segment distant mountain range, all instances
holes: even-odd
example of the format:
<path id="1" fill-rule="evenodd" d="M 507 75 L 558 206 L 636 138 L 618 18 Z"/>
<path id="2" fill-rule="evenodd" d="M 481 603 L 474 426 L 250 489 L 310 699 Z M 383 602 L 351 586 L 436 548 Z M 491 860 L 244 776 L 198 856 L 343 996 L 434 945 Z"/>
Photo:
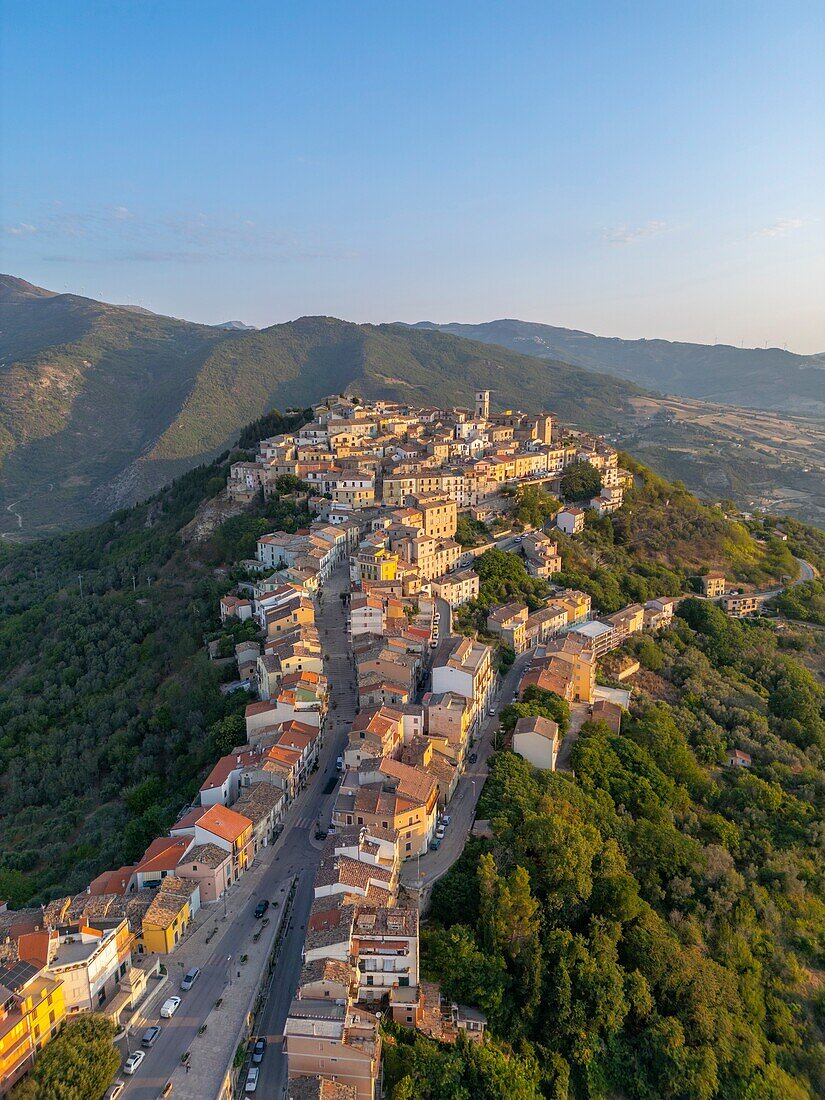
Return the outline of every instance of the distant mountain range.
<path id="1" fill-rule="evenodd" d="M 259 331 L 201 325 L 68 294 L 56 294 L 10 276 L 0 276 L 0 532 L 14 538 L 90 523 L 122 505 L 144 497 L 176 475 L 220 453 L 235 440 L 241 427 L 272 408 L 302 407 L 331 393 L 347 391 L 368 397 L 409 398 L 412 402 L 469 404 L 475 387 L 491 388 L 496 406 L 549 407 L 567 422 L 586 428 L 615 431 L 641 389 L 632 383 L 549 359 L 542 360 L 446 334 L 398 325 L 358 325 L 328 317 L 307 317 Z"/>
<path id="2" fill-rule="evenodd" d="M 802 356 L 776 348 L 744 349 L 721 344 L 709 345 L 653 340 L 626 340 L 596 336 L 587 332 L 510 319 L 503 319 L 480 324 L 436 324 L 421 321 L 415 328 L 443 332 L 503 347 L 527 355 L 558 360 L 621 377 L 652 390 L 719 403 L 748 406 L 806 415 L 825 416 L 825 354 Z"/>

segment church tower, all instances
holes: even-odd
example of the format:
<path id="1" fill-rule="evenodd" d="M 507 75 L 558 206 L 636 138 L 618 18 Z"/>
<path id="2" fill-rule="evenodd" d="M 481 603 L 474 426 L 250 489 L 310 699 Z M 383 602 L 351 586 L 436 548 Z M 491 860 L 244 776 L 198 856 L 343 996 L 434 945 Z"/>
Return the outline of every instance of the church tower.
<path id="1" fill-rule="evenodd" d="M 481 390 L 475 392 L 475 419 L 489 419 L 490 403 L 490 390 Z"/>

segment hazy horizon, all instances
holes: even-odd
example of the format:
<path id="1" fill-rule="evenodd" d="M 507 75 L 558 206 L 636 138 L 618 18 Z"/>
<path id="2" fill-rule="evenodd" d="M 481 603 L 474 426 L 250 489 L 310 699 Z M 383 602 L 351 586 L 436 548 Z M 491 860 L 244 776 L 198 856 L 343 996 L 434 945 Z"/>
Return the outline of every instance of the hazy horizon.
<path id="1" fill-rule="evenodd" d="M 601 332 L 557 322 L 527 317 L 499 316 L 480 319 L 469 319 L 421 317 L 413 320 L 396 317 L 375 320 L 362 318 L 343 317 L 323 310 L 316 313 L 300 313 L 295 316 L 256 324 L 241 316 L 223 316 L 219 319 L 199 319 L 172 313 L 162 309 L 151 309 L 150 312 L 179 320 L 216 326 L 233 322 L 248 325 L 258 330 L 299 320 L 303 317 L 324 316 L 356 324 L 399 324 L 412 325 L 428 323 L 438 326 L 453 324 L 475 326 L 510 321 L 533 323 L 608 339 L 615 338 L 627 340 L 662 341 L 673 343 L 691 343 L 708 345 L 707 341 L 684 341 L 669 336 L 652 334 L 623 336 L 619 337 L 616 333 Z M 718 339 L 715 344 L 747 350 L 782 350 L 798 355 L 825 354 L 825 351 L 801 352 L 790 346 L 784 348 L 777 345 L 734 345 Z M 150 309 L 135 302 L 122 301 L 116 302 L 107 298 L 99 298 L 69 288 L 58 292 L 90 297 L 108 304 L 127 308 Z M 55 287 L 45 287 L 22 275 L 11 272 L 1 272 L 0 275 L 8 275 L 39 286 L 43 289 L 54 291 Z"/>

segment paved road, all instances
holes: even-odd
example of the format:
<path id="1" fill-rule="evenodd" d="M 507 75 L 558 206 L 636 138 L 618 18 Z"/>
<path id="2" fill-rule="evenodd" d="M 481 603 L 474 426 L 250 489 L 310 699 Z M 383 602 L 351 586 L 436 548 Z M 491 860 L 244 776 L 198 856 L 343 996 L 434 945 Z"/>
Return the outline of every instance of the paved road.
<path id="1" fill-rule="evenodd" d="M 273 898 L 294 873 L 300 875 L 289 931 L 280 956 L 283 961 L 276 967 L 260 1032 L 273 1038 L 282 1034 L 287 1009 L 297 983 L 306 917 L 312 898 L 312 886 L 320 855 L 320 846 L 313 838 L 318 819 L 328 822 L 334 794 L 325 790 L 337 776 L 335 759 L 343 749 L 354 712 L 353 674 L 345 629 L 345 615 L 338 593 L 348 589 L 347 568 L 342 568 L 330 579 L 316 618 L 325 652 L 330 655 L 325 668 L 330 682 L 330 708 L 318 772 L 290 808 L 285 827 L 270 861 L 253 867 L 237 885 L 236 913 L 219 938 L 215 937 L 197 960 L 202 975 L 191 991 L 181 994 L 178 981 L 193 959 L 180 960 L 175 954 L 167 960 L 170 978 L 146 1022 L 129 1039 L 132 1051 L 139 1047 L 142 1034 L 151 1023 L 160 1023 L 162 1033 L 133 1078 L 123 1078 L 128 1084 L 123 1096 L 131 1100 L 154 1100 L 177 1067 L 218 997 L 232 997 L 231 981 L 236 972 L 228 959 L 235 961 L 259 924 L 253 913 L 256 898 Z M 265 1055 L 257 1097 L 280 1097 L 279 1085 L 285 1081 L 285 1060 L 281 1060 L 279 1044 Z M 174 1018 L 161 1021 L 158 1014 L 166 996 L 180 995 L 183 1001 Z M 218 906 L 209 924 L 222 917 Z"/>
<path id="2" fill-rule="evenodd" d="M 792 586 L 808 581 L 814 580 L 818 575 L 818 571 L 808 562 L 803 559 L 797 557 L 796 560 L 800 568 L 800 573 L 796 580 L 792 582 Z"/>
<path id="3" fill-rule="evenodd" d="M 321 845 L 314 840 L 315 823 L 320 820 L 326 829 L 329 823 L 335 792 L 327 790 L 338 776 L 335 761 L 346 745 L 348 732 L 355 714 L 356 696 L 352 686 L 355 676 L 345 627 L 346 620 L 339 594 L 349 590 L 348 567 L 336 571 L 324 589 L 323 605 L 316 617 L 323 650 L 327 657 L 325 666 L 330 685 L 329 725 L 318 774 L 308 789 L 300 820 L 311 824 L 303 827 L 292 826 L 275 862 L 282 876 L 300 875 L 290 921 L 268 991 L 268 998 L 258 1025 L 258 1033 L 267 1037 L 268 1047 L 262 1065 L 256 1096 L 268 1100 L 280 1100 L 286 1084 L 286 1059 L 283 1053 L 283 1031 L 289 1007 L 298 983 L 306 922 L 313 899 L 314 880 L 321 853 Z"/>
<path id="4" fill-rule="evenodd" d="M 409 860 L 402 865 L 401 882 L 409 889 L 427 892 L 436 880 L 443 876 L 460 856 L 475 817 L 475 809 L 488 773 L 487 762 L 492 752 L 493 734 L 499 724 L 499 716 L 487 717 L 482 727 L 481 734 L 473 750 L 478 754 L 477 763 L 468 766 L 464 775 L 460 778 L 446 811 L 452 819 L 439 850 L 430 852 L 416 860 Z M 497 712 L 512 701 L 519 680 L 530 654 L 523 654 L 516 661 L 501 682 L 495 702 Z"/>

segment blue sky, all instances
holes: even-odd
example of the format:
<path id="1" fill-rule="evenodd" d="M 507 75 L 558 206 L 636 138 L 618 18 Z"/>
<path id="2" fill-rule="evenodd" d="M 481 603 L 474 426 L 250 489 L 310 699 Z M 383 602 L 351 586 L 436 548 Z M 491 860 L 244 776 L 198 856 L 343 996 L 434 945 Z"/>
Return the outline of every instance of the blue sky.
<path id="1" fill-rule="evenodd" d="M 359 320 L 479 321 L 511 316 L 624 337 L 661 337 L 825 352 L 825 7 L 819 3 L 525 3 L 311 2 L 86 2 L 5 0 L 0 53 L 0 268 L 39 284 L 208 322 L 236 318 L 259 326 L 317 312 Z"/>

